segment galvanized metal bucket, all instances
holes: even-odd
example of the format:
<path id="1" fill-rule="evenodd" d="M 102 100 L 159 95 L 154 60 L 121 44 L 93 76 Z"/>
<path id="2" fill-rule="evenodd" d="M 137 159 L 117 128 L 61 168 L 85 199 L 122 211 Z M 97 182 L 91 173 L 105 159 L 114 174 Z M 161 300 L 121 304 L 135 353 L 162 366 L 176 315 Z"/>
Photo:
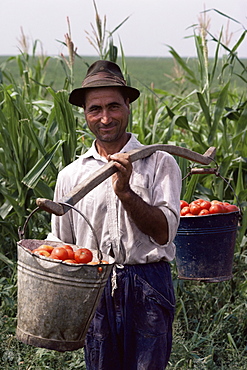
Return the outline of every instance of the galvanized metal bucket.
<path id="1" fill-rule="evenodd" d="M 174 242 L 176 246 L 176 263 L 178 271 L 178 277 L 181 279 L 202 281 L 214 283 L 232 279 L 232 268 L 238 223 L 240 216 L 239 212 L 216 214 L 195 217 L 187 216 L 181 217 L 179 227 Z"/>
<path id="2" fill-rule="evenodd" d="M 17 339 L 27 344 L 35 346 L 63 352 L 75 350 L 83 347 L 86 334 L 91 321 L 93 317 L 104 288 L 112 269 L 114 263 L 114 259 L 107 255 L 101 253 L 102 259 L 108 261 L 110 264 L 85 265 L 67 264 L 61 261 L 48 258 L 34 254 L 31 251 L 44 243 L 44 240 L 24 239 L 17 242 L 18 254 L 18 269 L 17 273 L 18 281 L 18 299 L 17 326 L 16 335 Z M 45 244 L 56 246 L 64 244 L 45 240 Z M 94 257 L 94 261 L 98 259 L 98 250 L 93 251 Z M 72 245 L 73 249 L 77 247 Z"/>

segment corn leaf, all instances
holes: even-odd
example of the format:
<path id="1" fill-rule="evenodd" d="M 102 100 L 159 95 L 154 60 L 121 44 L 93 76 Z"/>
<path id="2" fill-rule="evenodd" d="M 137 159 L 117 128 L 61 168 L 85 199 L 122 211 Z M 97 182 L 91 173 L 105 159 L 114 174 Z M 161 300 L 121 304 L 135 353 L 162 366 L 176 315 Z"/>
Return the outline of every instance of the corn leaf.
<path id="1" fill-rule="evenodd" d="M 181 128 L 185 129 L 190 130 L 190 129 L 187 117 L 185 116 L 179 115 L 175 115 L 173 118 L 174 124 Z"/>
<path id="2" fill-rule="evenodd" d="M 212 145 L 216 136 L 216 132 L 218 127 L 219 122 L 222 116 L 225 106 L 228 95 L 228 90 L 230 82 L 230 80 L 223 88 L 221 91 L 217 100 L 214 112 L 214 115 L 212 127 L 210 131 L 209 137 L 208 139 L 209 145 Z"/>
<path id="3" fill-rule="evenodd" d="M 211 126 L 211 117 L 209 107 L 207 105 L 203 96 L 200 92 L 197 92 L 197 94 L 198 100 L 202 109 L 207 123 L 210 128 Z"/>
<path id="4" fill-rule="evenodd" d="M 197 80 L 195 75 L 192 69 L 188 67 L 187 63 L 183 60 L 175 50 L 174 48 L 168 45 L 170 49 L 169 51 L 173 56 L 175 59 L 183 69 L 187 72 L 190 77 L 190 81 L 196 85 L 198 84 L 198 80 Z"/>
<path id="5" fill-rule="evenodd" d="M 237 182 L 236 184 L 235 193 L 238 194 L 242 191 L 244 190 L 243 172 L 242 169 L 242 161 L 239 162 L 238 173 Z M 235 202 L 239 201 L 238 200 L 235 194 L 234 201 Z"/>
<path id="6" fill-rule="evenodd" d="M 192 201 L 195 191 L 199 178 L 199 175 L 192 175 L 192 176 L 187 186 L 186 192 L 185 192 L 184 196 L 184 200 L 188 202 L 189 204 Z"/>
<path id="7" fill-rule="evenodd" d="M 37 184 L 41 176 L 50 163 L 52 161 L 53 157 L 58 149 L 63 143 L 63 141 L 61 140 L 53 146 L 37 163 L 26 175 L 22 180 L 22 183 L 26 185 L 26 186 L 30 188 L 34 188 Z"/>

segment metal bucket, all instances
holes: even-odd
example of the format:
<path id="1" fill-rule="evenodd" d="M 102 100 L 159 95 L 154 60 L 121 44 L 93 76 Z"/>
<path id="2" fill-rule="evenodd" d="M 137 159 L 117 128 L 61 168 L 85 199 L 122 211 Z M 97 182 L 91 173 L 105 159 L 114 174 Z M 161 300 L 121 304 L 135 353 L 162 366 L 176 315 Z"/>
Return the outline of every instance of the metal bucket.
<path id="1" fill-rule="evenodd" d="M 231 213 L 207 215 L 203 216 L 187 216 L 181 217 L 179 227 L 174 242 L 176 246 L 176 263 L 178 271 L 178 275 L 179 279 L 204 281 L 209 282 L 219 282 L 232 279 L 232 268 L 238 221 L 240 216 L 239 212 L 231 212 Z"/>
<path id="2" fill-rule="evenodd" d="M 103 259 L 109 261 L 109 264 L 91 265 L 79 265 L 73 264 L 69 265 L 58 260 L 54 260 L 34 254 L 31 251 L 45 242 L 41 240 L 25 239 L 18 242 L 18 308 L 16 338 L 27 344 L 39 347 L 60 351 L 69 351 L 78 349 L 83 347 L 86 334 L 107 280 L 111 272 L 114 260 L 109 256 L 103 255 Z M 61 243 L 46 241 L 45 243 L 54 246 L 63 245 Z M 93 259 L 97 260 L 97 250 Z"/>

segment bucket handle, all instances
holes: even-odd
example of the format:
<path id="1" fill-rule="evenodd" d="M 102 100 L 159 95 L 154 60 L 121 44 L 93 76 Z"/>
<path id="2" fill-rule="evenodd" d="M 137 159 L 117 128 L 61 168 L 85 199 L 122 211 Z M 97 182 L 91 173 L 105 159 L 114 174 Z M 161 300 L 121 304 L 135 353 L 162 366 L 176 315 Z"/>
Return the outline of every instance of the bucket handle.
<path id="1" fill-rule="evenodd" d="M 101 262 L 103 258 L 102 252 L 100 249 L 98 239 L 95 231 L 92 225 L 89 220 L 81 211 L 70 204 L 61 202 L 57 202 L 60 204 L 65 207 L 69 207 L 69 208 L 74 210 L 80 214 L 84 219 L 90 228 L 92 232 L 96 243 L 97 253 L 98 260 Z M 26 231 L 27 225 L 30 219 L 33 215 L 37 211 L 41 209 L 40 207 L 36 207 L 29 215 L 26 220 L 24 224 L 22 230 L 20 226 L 18 229 L 18 235 L 20 240 L 23 239 Z"/>
<path id="2" fill-rule="evenodd" d="M 220 178 L 229 186 L 235 197 L 236 198 L 239 209 L 239 215 L 240 221 L 242 218 L 242 214 L 243 214 L 240 203 L 239 199 L 233 188 L 230 183 L 230 181 L 222 176 L 219 171 L 219 166 L 216 161 L 212 158 L 216 166 L 215 168 L 201 168 L 191 167 L 189 172 L 185 175 L 182 180 L 184 180 L 188 177 L 194 174 L 214 174 L 215 176 Z"/>

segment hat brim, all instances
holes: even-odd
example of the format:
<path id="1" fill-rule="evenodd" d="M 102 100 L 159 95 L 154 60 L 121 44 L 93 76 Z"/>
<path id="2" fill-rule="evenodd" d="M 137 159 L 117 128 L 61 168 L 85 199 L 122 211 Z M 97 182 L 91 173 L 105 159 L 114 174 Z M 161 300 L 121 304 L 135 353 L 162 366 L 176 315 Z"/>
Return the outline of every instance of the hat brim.
<path id="1" fill-rule="evenodd" d="M 85 95 L 87 91 L 97 88 L 101 88 L 116 87 L 122 90 L 123 90 L 124 94 L 129 98 L 130 103 L 134 102 L 139 96 L 141 92 L 137 89 L 129 86 L 109 85 L 110 86 L 101 86 L 89 87 L 77 88 L 73 90 L 70 94 L 69 98 L 69 102 L 74 105 L 81 107 L 83 107 L 85 99 Z"/>

